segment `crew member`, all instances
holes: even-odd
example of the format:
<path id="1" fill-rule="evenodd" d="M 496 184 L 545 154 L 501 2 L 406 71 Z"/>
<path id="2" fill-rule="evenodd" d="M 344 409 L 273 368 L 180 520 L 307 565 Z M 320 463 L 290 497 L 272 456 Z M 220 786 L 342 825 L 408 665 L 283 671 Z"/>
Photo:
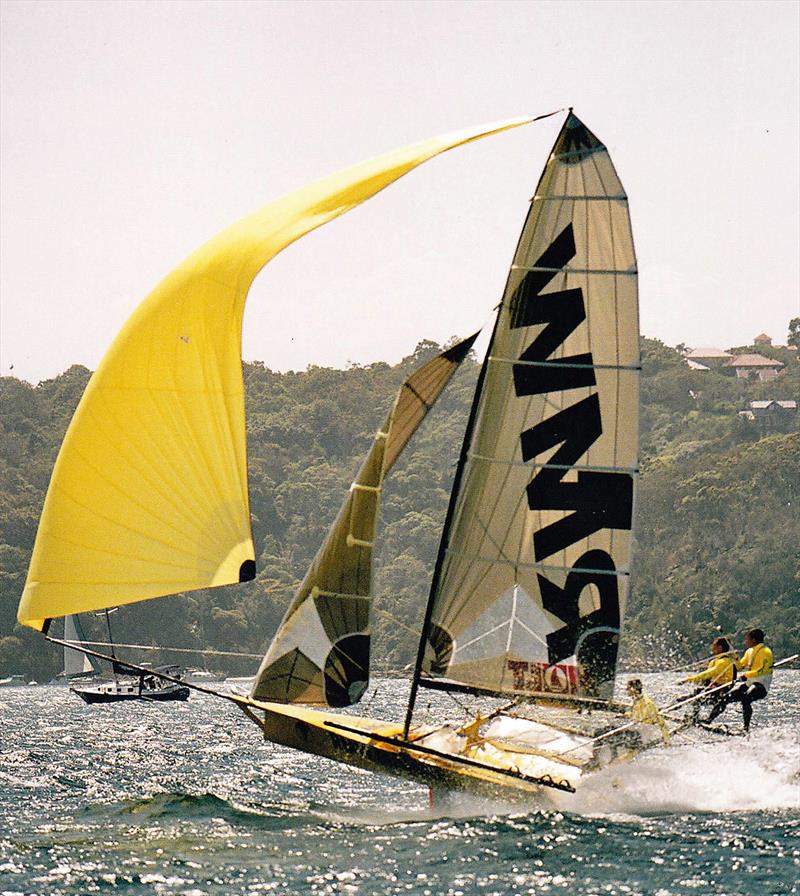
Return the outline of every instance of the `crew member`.
<path id="1" fill-rule="evenodd" d="M 735 663 L 737 669 L 742 670 L 742 681 L 735 683 L 728 693 L 723 704 L 714 708 L 709 715 L 709 722 L 719 715 L 728 704 L 735 702 L 741 702 L 744 727 L 745 732 L 749 731 L 752 714 L 752 703 L 765 698 L 772 680 L 773 656 L 771 649 L 764 644 L 764 631 L 756 628 L 747 632 L 744 639 L 746 650 L 741 659 Z"/>
<path id="2" fill-rule="evenodd" d="M 718 637 L 711 644 L 712 657 L 705 671 L 687 677 L 682 681 L 699 685 L 691 696 L 697 697 L 691 705 L 691 721 L 696 724 L 699 720 L 700 706 L 709 706 L 714 718 L 724 710 L 729 691 L 725 689 L 719 689 L 721 685 L 731 684 L 735 679 L 735 665 L 737 657 L 736 652 L 731 650 L 730 642 L 724 637 Z M 700 697 L 705 691 L 710 692 L 704 696 Z M 715 712 L 719 706 L 719 712 Z"/>
<path id="3" fill-rule="evenodd" d="M 643 693 L 642 682 L 638 679 L 630 679 L 626 686 L 626 692 L 633 702 L 628 711 L 630 718 L 637 722 L 659 726 L 665 742 L 669 737 L 669 730 L 654 701 Z"/>

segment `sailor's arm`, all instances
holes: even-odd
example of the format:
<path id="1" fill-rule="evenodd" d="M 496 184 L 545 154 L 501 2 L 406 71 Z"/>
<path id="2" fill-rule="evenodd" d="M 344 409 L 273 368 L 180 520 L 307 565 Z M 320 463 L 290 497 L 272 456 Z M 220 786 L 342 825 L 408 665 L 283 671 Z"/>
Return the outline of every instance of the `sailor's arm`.
<path id="1" fill-rule="evenodd" d="M 723 654 L 711 660 L 707 669 L 694 675 L 687 676 L 683 681 L 686 683 L 698 683 L 707 681 L 711 681 L 715 683 L 723 683 L 723 677 L 727 678 L 726 674 L 731 667 L 736 661 L 735 654 Z"/>
<path id="2" fill-rule="evenodd" d="M 685 683 L 697 683 L 711 680 L 715 674 L 714 664 L 711 664 L 707 669 L 702 672 L 688 676 L 682 681 Z"/>
<path id="3" fill-rule="evenodd" d="M 748 648 L 744 653 L 740 659 L 735 660 L 734 665 L 737 670 L 743 670 L 749 668 L 751 660 L 752 654 L 752 648 Z"/>
<path id="4" fill-rule="evenodd" d="M 683 680 L 688 684 L 693 684 L 700 681 L 710 681 L 717 673 L 716 664 L 712 663 L 709 667 L 702 672 L 699 672 L 695 675 L 688 675 Z"/>

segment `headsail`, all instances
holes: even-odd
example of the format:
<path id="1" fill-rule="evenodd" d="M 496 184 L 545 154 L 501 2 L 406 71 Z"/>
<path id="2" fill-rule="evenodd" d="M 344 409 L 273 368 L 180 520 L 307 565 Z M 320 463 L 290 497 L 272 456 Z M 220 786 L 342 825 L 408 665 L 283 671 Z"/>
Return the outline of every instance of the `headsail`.
<path id="1" fill-rule="evenodd" d="M 167 276 L 133 314 L 94 373 L 70 425 L 57 460 L 45 503 L 17 619 L 40 630 L 49 618 L 254 578 L 255 568 L 248 499 L 245 448 L 244 393 L 241 366 L 241 329 L 245 300 L 254 277 L 271 258 L 298 238 L 360 204 L 423 162 L 448 149 L 533 120 L 526 117 L 434 138 L 353 166 L 279 199 L 218 235 Z"/>
<path id="2" fill-rule="evenodd" d="M 398 392 L 391 411 L 382 429 L 378 432 L 345 501 L 324 542 L 303 579 L 260 668 L 250 695 L 254 699 L 278 702 L 326 704 L 339 707 L 358 702 L 368 685 L 370 640 L 369 611 L 372 586 L 372 556 L 380 496 L 384 478 L 475 341 L 477 333 L 430 360 L 406 379 Z"/>
<path id="3" fill-rule="evenodd" d="M 99 662 L 82 651 L 64 646 L 64 668 L 63 673 L 66 680 L 100 674 L 101 670 Z M 79 617 L 75 615 L 67 615 L 64 619 L 64 641 L 81 644 L 86 641 L 82 628 Z"/>
<path id="4" fill-rule="evenodd" d="M 628 592 L 634 489 L 638 463 L 638 374 L 639 368 L 637 274 L 626 196 L 605 146 L 571 113 L 559 136 L 536 191 L 515 256 L 477 392 L 437 564 L 419 663 L 422 685 L 474 687 L 507 694 L 554 692 L 601 696 L 609 692 L 614 675 L 619 631 Z"/>

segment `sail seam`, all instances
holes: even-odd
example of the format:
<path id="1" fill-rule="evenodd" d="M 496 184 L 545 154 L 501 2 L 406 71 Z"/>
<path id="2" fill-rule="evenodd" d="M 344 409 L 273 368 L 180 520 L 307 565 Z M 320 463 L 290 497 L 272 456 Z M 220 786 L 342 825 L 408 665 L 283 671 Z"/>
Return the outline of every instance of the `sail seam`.
<path id="1" fill-rule="evenodd" d="M 607 148 L 602 143 L 601 145 L 580 150 L 572 150 L 562 153 L 553 153 L 548 161 L 549 162 L 566 158 L 571 160 L 579 158 L 583 158 L 601 152 L 607 152 Z"/>
<path id="2" fill-rule="evenodd" d="M 579 201 L 583 200 L 600 201 L 627 201 L 628 197 L 624 194 L 614 195 L 590 195 L 578 194 L 572 195 L 565 194 L 561 195 L 544 196 L 534 195 L 531 201 L 547 201 L 562 200 Z"/>

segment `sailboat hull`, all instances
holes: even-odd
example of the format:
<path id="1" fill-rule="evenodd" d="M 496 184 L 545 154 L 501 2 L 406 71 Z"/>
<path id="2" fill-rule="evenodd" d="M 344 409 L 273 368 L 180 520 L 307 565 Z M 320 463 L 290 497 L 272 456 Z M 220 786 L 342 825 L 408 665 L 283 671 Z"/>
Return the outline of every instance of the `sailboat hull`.
<path id="1" fill-rule="evenodd" d="M 102 685 L 78 687 L 73 686 L 69 689 L 88 704 L 102 704 L 129 701 L 154 701 L 159 702 L 184 701 L 188 699 L 190 694 L 189 688 L 181 685 L 171 685 L 160 687 L 139 689 L 138 685 L 130 685 L 119 683 L 107 683 Z"/>
<path id="2" fill-rule="evenodd" d="M 362 717 L 335 714 L 303 707 L 266 703 L 258 705 L 264 716 L 252 715 L 261 728 L 266 740 L 294 749 L 374 772 L 389 774 L 431 787 L 455 791 L 467 791 L 488 798 L 527 799 L 550 788 L 573 791 L 581 770 L 565 768 L 564 776 L 545 775 L 538 779 L 519 773 L 512 752 L 504 756 L 498 752 L 490 761 L 478 760 L 467 754 L 449 753 L 425 746 L 418 740 L 434 733 L 432 728 L 412 728 L 408 740 L 403 740 L 403 726 Z"/>

